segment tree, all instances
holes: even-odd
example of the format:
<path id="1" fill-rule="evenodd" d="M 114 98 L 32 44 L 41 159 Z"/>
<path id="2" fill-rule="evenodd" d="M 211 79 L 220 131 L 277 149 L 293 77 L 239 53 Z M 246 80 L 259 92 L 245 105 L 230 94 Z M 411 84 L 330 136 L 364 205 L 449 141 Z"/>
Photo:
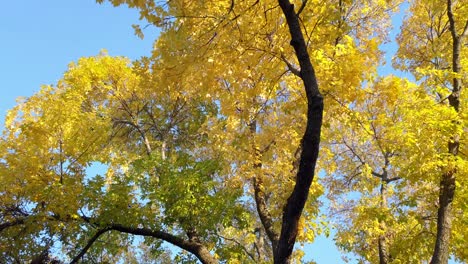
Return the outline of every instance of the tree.
<path id="1" fill-rule="evenodd" d="M 131 259 L 135 236 L 145 236 L 144 244 L 153 247 L 155 256 L 164 254 L 162 240 L 183 250 L 177 259 L 190 261 L 183 251 L 189 252 L 203 263 L 215 263 L 219 260 L 247 263 L 300 261 L 301 251 L 292 252 L 295 241 L 310 242 L 321 229 L 315 220 L 318 212 L 318 197 L 324 191 L 320 185 L 312 182 L 320 137 L 323 102 L 327 105 L 326 121 L 340 114 L 341 104 L 349 105 L 362 100 L 366 93 L 360 87 L 362 83 L 373 79 L 381 54 L 378 47 L 389 23 L 388 16 L 398 2 L 386 1 L 303 1 L 294 5 L 286 1 L 168 1 L 158 5 L 153 1 L 112 1 L 115 5 L 124 3 L 139 9 L 143 19 L 163 29 L 152 54 L 129 65 L 125 59 L 102 56 L 82 59 L 71 67 L 55 87 L 46 86 L 10 113 L 0 149 L 2 178 L 1 238 L 6 258 L 19 261 L 29 260 L 37 253 L 59 244 L 71 262 L 82 260 L 115 262 L 120 259 Z M 99 163 L 106 171 L 105 176 L 91 175 L 88 169 Z M 319 81 L 324 100 L 318 91 Z"/>
<path id="2" fill-rule="evenodd" d="M 450 238 L 453 231 L 452 228 L 455 198 L 455 190 L 457 185 L 461 185 L 462 179 L 456 175 L 465 175 L 466 161 L 466 152 L 460 150 L 463 146 L 461 137 L 465 128 L 464 124 L 463 103 L 461 98 L 463 73 L 467 63 L 462 59 L 464 53 L 466 56 L 465 38 L 468 33 L 467 7 L 460 2 L 449 0 L 445 3 L 439 2 L 429 2 L 415 1 L 410 10 L 414 16 L 409 18 L 403 26 L 399 39 L 400 47 L 398 54 L 398 64 L 402 68 L 412 71 L 416 78 L 421 80 L 430 93 L 436 93 L 439 97 L 437 101 L 448 106 L 452 111 L 456 112 L 457 117 L 452 120 L 457 129 L 452 133 L 448 143 L 448 155 L 443 155 L 444 162 L 441 174 L 436 180 L 440 182 L 440 190 L 437 215 L 437 234 L 431 263 L 447 263 L 450 253 Z M 466 207 L 462 203 L 459 208 L 465 211 Z M 409 53 L 410 48 L 419 52 Z M 423 43 L 428 46 L 422 48 Z"/>
<path id="3" fill-rule="evenodd" d="M 466 174 L 466 159 L 463 135 L 466 131 L 466 118 L 462 111 L 465 100 L 460 96 L 463 65 L 463 37 L 466 32 L 466 9 L 457 3 L 451 3 L 413 1 L 398 38 L 399 49 L 395 62 L 397 68 L 410 71 L 420 83 L 410 85 L 405 81 L 394 78 L 378 80 L 368 85 L 366 99 L 351 105 L 343 104 L 343 114 L 324 132 L 326 140 L 325 163 L 330 175 L 325 181 L 331 196 L 337 203 L 331 214 L 339 215 L 337 241 L 342 250 L 353 252 L 366 261 L 385 263 L 411 262 L 418 263 L 423 259 L 435 263 L 447 263 L 450 254 L 462 261 L 466 261 L 465 239 L 463 233 L 467 222 L 462 220 L 466 211 L 466 186 L 464 178 L 459 176 Z M 450 235 L 457 238 L 449 243 Z M 449 154 L 445 154 L 449 141 Z M 458 30 L 456 24 L 462 25 Z"/>
<path id="4" fill-rule="evenodd" d="M 284 23 L 272 23 L 268 20 L 276 21 L 274 17 L 269 17 L 269 12 L 273 13 L 277 6 L 273 3 L 263 3 L 263 8 L 258 1 L 251 4 L 242 2 L 240 4 L 234 1 L 226 2 L 225 7 L 228 12 L 217 6 L 199 4 L 194 6 L 187 3 L 173 4 L 174 9 L 166 8 L 172 12 L 172 16 L 164 14 L 165 10 L 154 8 L 147 4 L 131 1 L 113 1 L 114 5 L 125 2 L 131 6 L 141 8 L 141 15 L 158 26 L 174 18 L 178 39 L 185 29 L 191 34 L 186 39 L 197 38 L 203 51 L 201 59 L 196 51 L 194 56 L 190 56 L 184 61 L 184 65 L 207 58 L 207 60 L 219 65 L 219 69 L 224 70 L 219 62 L 231 62 L 238 58 L 242 58 L 246 54 L 254 58 L 248 58 L 241 70 L 250 69 L 248 78 L 255 80 L 263 80 L 267 72 L 273 76 L 278 75 L 274 69 L 260 70 L 259 67 L 265 67 L 264 62 L 266 58 L 270 61 L 280 58 L 285 62 L 291 72 L 302 77 L 304 76 L 288 61 L 288 57 L 280 47 L 279 53 L 275 44 L 285 40 L 280 31 L 284 29 Z M 340 1 L 336 3 L 330 3 L 330 8 L 322 8 L 318 9 L 310 8 L 311 4 L 306 6 L 306 1 L 299 7 L 297 14 L 305 10 L 308 15 L 318 13 L 317 17 L 305 17 L 304 20 L 309 20 L 311 23 L 304 22 L 304 26 L 314 22 L 318 29 L 325 22 L 330 22 L 335 25 L 324 29 L 315 36 L 309 36 L 309 41 L 315 41 L 326 44 L 317 46 L 326 48 L 321 53 L 336 53 L 336 49 L 341 53 L 338 59 L 348 59 L 359 60 L 370 65 L 378 52 L 376 48 L 377 38 L 369 32 L 369 28 L 378 29 L 376 21 L 379 17 L 386 18 L 382 15 L 391 4 L 373 3 L 368 4 L 375 9 L 371 11 L 369 6 L 359 3 L 346 4 Z M 272 218 L 265 201 L 262 176 L 254 175 L 254 194 L 257 210 L 266 233 L 272 245 L 274 254 L 283 255 L 280 241 L 277 241 L 279 235 L 271 225 Z M 247 96 L 247 106 L 245 102 L 235 102 L 236 110 L 242 112 L 241 120 L 244 119 L 250 134 L 256 134 L 259 126 L 259 113 L 255 108 L 258 99 Z M 239 88 L 244 89 L 246 85 L 235 87 L 239 82 L 221 71 L 216 78 L 209 78 L 223 81 L 231 96 L 236 93 Z M 361 81 L 362 77 L 361 72 L 365 69 L 343 69 L 339 66 L 346 75 L 343 82 L 354 83 Z M 300 28 L 290 15 L 287 19 L 291 36 L 299 38 L 297 41 L 301 42 L 299 36 Z M 254 138 L 249 145 L 253 145 L 253 152 L 254 160 L 261 158 L 264 152 L 257 153 L 258 148 Z M 262 11 L 265 15 L 265 21 L 259 20 L 259 16 L 251 15 L 252 19 L 246 18 L 247 14 L 254 14 Z M 218 95 L 222 107 L 233 105 L 232 101 L 224 104 L 225 100 L 222 95 Z M 306 76 L 312 78 L 306 82 L 306 86 L 315 83 L 311 69 Z M 367 51 L 368 60 L 351 56 L 361 54 L 363 50 Z M 266 167 L 263 161 L 248 166 L 258 169 Z M 356 47 L 350 36 L 360 37 L 361 45 Z M 310 183 L 295 185 L 307 193 Z M 300 69 L 310 68 L 307 63 L 299 60 Z M 346 92 L 341 95 L 349 100 L 353 100 L 353 95 Z M 254 103 L 254 110 L 245 111 L 251 101 Z M 289 255 L 294 243 L 287 243 L 288 250 L 286 255 Z M 269 141 L 263 149 L 268 151 L 273 141 Z M 302 47 L 301 57 L 307 58 L 304 47 Z M 279 4 L 285 14 L 287 4 Z M 258 41 L 259 37 L 267 39 L 266 44 Z M 262 123 L 261 130 L 265 130 L 269 124 Z M 261 88 L 254 80 L 252 88 Z M 296 218 L 293 222 L 299 222 L 299 215 L 296 211 Z M 248 29 L 243 31 L 241 25 L 248 25 Z M 336 63 L 329 61 L 327 65 L 333 67 Z M 238 36 L 232 43 L 232 33 Z M 176 47 L 177 52 L 188 48 Z M 293 45 L 297 54 L 299 53 L 299 47 Z M 155 55 L 158 59 L 162 57 L 162 52 Z M 232 52 L 233 46 L 241 53 Z M 283 224 L 292 222 L 283 218 Z M 255 72 L 260 73 L 259 78 L 255 78 Z M 263 99 L 265 105 L 269 104 L 268 100 Z M 323 59 L 319 62 L 327 63 L 327 59 Z M 262 25 L 257 30 L 253 28 L 258 25 Z M 305 153 L 303 147 L 298 153 Z M 315 92 L 309 92 L 305 94 L 309 96 Z M 381 23 L 382 29 L 385 28 L 385 23 Z M 287 240 L 294 241 L 294 231 L 292 238 Z M 357 75 L 351 77 L 350 71 Z M 237 61 L 235 65 L 243 65 Z M 168 37 L 173 32 L 168 31 Z M 301 167 L 299 166 L 299 174 L 301 174 Z M 181 52 L 187 54 L 192 51 Z M 296 205 L 301 203 L 290 202 Z M 377 31 L 377 36 L 382 32 Z M 264 110 L 262 105 L 259 110 Z M 343 51 L 344 47 L 349 50 Z M 218 59 L 213 61 L 214 56 Z M 224 37 L 229 35 L 230 39 Z M 218 93 L 214 91 L 211 95 Z M 283 257 L 279 256 L 281 262 Z M 299 210 L 303 206 L 298 206 Z M 283 237 L 288 237 L 286 233 Z"/>
<path id="5" fill-rule="evenodd" d="M 206 262 L 214 261 L 198 240 L 185 240 L 158 229 L 189 229 L 194 218 L 199 222 L 196 232 L 209 232 L 201 226 L 213 228 L 226 217 L 227 221 L 236 221 L 233 215 L 242 215 L 241 208 L 229 205 L 238 197 L 234 190 L 219 187 L 214 178 L 218 165 L 216 160 L 183 146 L 182 142 L 195 146 L 203 140 L 203 135 L 191 132 L 198 129 L 206 115 L 211 112 L 210 105 L 195 101 L 194 95 L 187 101 L 176 93 L 168 94 L 163 90 L 155 90 L 142 84 L 125 59 L 101 56 L 81 60 L 68 71 L 56 87 L 43 87 L 40 93 L 30 98 L 11 113 L 7 123 L 9 127 L 4 144 L 8 152 L 3 156 L 7 173 L 3 174 L 5 199 L 2 203 L 5 230 L 1 239 L 13 239 L 16 243 L 1 243 L 14 246 L 7 251 L 12 258 L 22 260 L 25 248 L 37 253 L 39 248 L 47 248 L 55 240 L 63 241 L 65 250 L 71 252 L 72 262 L 79 260 L 89 249 L 99 237 L 114 230 L 129 234 L 142 235 L 166 240 L 197 255 Z M 112 244 L 92 247 L 98 255 L 101 250 L 107 251 L 108 261 L 124 253 L 118 249 L 131 245 L 131 237 L 109 234 Z M 92 162 L 100 162 L 108 167 L 105 177 L 99 176 L 88 176 L 85 169 Z M 203 202 L 202 211 L 188 210 L 197 201 Z M 213 214 L 210 221 L 205 221 L 201 215 L 207 216 Z M 222 198 L 225 208 L 214 202 Z M 24 237 L 22 241 L 15 241 L 18 234 Z M 151 186 L 158 186 L 156 193 Z M 76 249 L 75 243 L 83 245 Z M 156 152 L 151 149 L 160 146 Z M 89 259 L 95 258 L 91 252 Z"/>
<path id="6" fill-rule="evenodd" d="M 280 147 L 277 140 L 272 140 L 271 136 L 277 134 L 287 134 L 286 138 L 299 142 L 298 136 L 281 130 L 275 133 L 272 124 L 282 127 L 278 117 L 284 111 L 290 112 L 289 102 L 297 102 L 296 95 L 289 92 L 290 88 L 295 94 L 300 87 L 292 87 L 294 80 L 288 86 L 283 85 L 281 94 L 274 94 L 275 90 L 266 81 L 280 79 L 284 72 L 284 65 L 276 62 L 282 60 L 293 75 L 286 76 L 295 78 L 302 76 L 290 58 L 292 53 L 284 48 L 288 40 L 285 23 L 278 19 L 278 5 L 274 2 L 265 2 L 231 1 L 217 5 L 194 2 L 172 3 L 163 8 L 158 8 L 147 3 L 134 1 L 111 1 L 116 5 L 126 3 L 131 7 L 140 8 L 142 16 L 157 26 L 168 27 L 157 42 L 167 49 L 167 43 L 172 43 L 171 52 L 156 48 L 152 58 L 163 59 L 165 63 L 157 72 L 168 68 L 184 69 L 184 75 L 196 76 L 189 69 L 201 69 L 197 64 L 213 63 L 210 68 L 204 68 L 203 79 L 197 79 L 195 83 L 204 84 L 205 93 L 208 87 L 218 88 L 220 80 L 229 94 L 215 90 L 209 92 L 209 96 L 220 102 L 221 112 L 232 120 L 241 124 L 240 133 L 247 133 L 244 149 L 251 149 L 246 157 L 235 148 L 227 153 L 236 153 L 238 167 L 251 175 L 253 170 L 253 194 L 260 220 L 275 253 L 279 233 L 271 223 L 276 222 L 281 211 L 288 192 L 274 192 L 292 185 L 287 180 L 292 177 L 268 177 L 270 187 L 265 185 L 264 175 L 283 175 L 285 171 L 296 171 L 286 166 L 300 164 L 290 155 L 302 151 L 285 141 Z M 302 20 L 307 32 L 314 31 L 313 35 L 307 34 L 310 49 L 315 50 L 315 60 L 320 65 L 318 74 L 322 79 L 327 93 L 333 93 L 350 103 L 361 93 L 354 88 L 371 75 L 380 54 L 377 48 L 379 37 L 384 36 L 386 13 L 392 8 L 394 3 L 368 2 L 345 3 L 341 1 L 325 5 L 309 3 L 298 6 L 297 13 L 305 14 Z M 276 159 L 274 164 L 265 162 L 265 150 Z M 284 162 L 279 162 L 286 152 L 276 152 L 281 148 L 286 149 L 290 154 Z M 269 193 L 273 196 L 269 205 L 264 196 Z M 193 45 L 180 45 L 180 39 L 187 40 Z M 348 67 L 346 61 L 355 61 L 354 67 Z M 178 57 L 174 63 L 174 54 L 184 54 L 183 58 Z M 253 164 L 244 163 L 249 159 L 254 160 Z M 268 117 L 275 108 L 273 118 Z M 260 140 L 264 141 L 263 146 L 258 146 Z M 257 13 L 263 13 L 265 17 L 259 17 Z M 360 40 L 354 42 L 353 37 Z M 217 82 L 205 84 L 213 80 Z M 266 193 L 262 188 L 268 188 Z"/>
<path id="7" fill-rule="evenodd" d="M 344 109 L 343 113 L 325 133 L 336 134 L 340 132 L 339 136 L 326 136 L 324 166 L 329 168 L 327 172 L 335 176 L 324 179 L 331 199 L 334 203 L 331 214 L 338 215 L 337 240 L 340 247 L 361 257 L 366 261 L 374 263 L 395 263 L 399 261 L 409 263 L 418 263 L 422 260 L 430 258 L 433 240 L 430 235 L 434 230 L 434 204 L 437 196 L 435 183 L 427 179 L 434 176 L 440 171 L 435 169 L 439 153 L 454 130 L 452 122 L 454 115 L 443 106 L 433 103 L 433 97 L 427 94 L 423 88 L 406 80 L 390 76 L 370 84 L 366 90 L 368 94 L 365 100 Z M 438 138 L 434 138 L 434 134 L 439 134 Z"/>

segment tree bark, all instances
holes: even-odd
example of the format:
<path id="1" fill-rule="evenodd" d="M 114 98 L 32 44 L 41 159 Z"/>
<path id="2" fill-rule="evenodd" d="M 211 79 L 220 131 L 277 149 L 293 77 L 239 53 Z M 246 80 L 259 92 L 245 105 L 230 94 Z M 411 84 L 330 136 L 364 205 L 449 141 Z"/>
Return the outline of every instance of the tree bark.
<path id="1" fill-rule="evenodd" d="M 289 29 L 291 37 L 291 42 L 300 65 L 300 77 L 303 82 L 307 99 L 307 120 L 306 129 L 301 141 L 302 149 L 298 171 L 296 175 L 296 183 L 292 192 L 283 210 L 282 225 L 281 232 L 277 247 L 274 251 L 274 264 L 289 263 L 298 231 L 298 223 L 308 197 L 310 186 L 314 177 L 315 168 L 318 156 L 321 130 L 323 113 L 323 98 L 320 93 L 314 70 L 307 50 L 307 46 L 301 30 L 298 16 L 294 9 L 294 5 L 287 0 L 278 0 L 280 6 L 285 16 Z M 303 10 L 302 6 L 299 10 Z"/>
<path id="2" fill-rule="evenodd" d="M 102 229 L 97 232 L 96 233 L 88 242 L 84 248 L 80 251 L 78 255 L 74 257 L 70 263 L 70 264 L 74 264 L 79 262 L 80 260 L 86 253 L 91 247 L 98 238 L 103 234 L 109 230 L 109 229 L 104 228 L 106 229 Z"/>
<path id="3" fill-rule="evenodd" d="M 433 252 L 433 256 L 430 263 L 433 264 L 448 264 L 449 254 L 450 236 L 452 224 L 452 203 L 455 192 L 455 178 L 452 172 L 448 172 L 443 175 L 440 185 L 439 201 L 439 205 L 437 217 L 437 230 L 435 247 Z"/>
<path id="4" fill-rule="evenodd" d="M 136 228 L 128 227 L 117 224 L 113 224 L 109 226 L 109 230 L 114 230 L 122 232 L 136 235 L 149 236 L 161 239 L 178 247 L 188 251 L 196 256 L 202 263 L 207 264 L 217 264 L 218 262 L 211 254 L 207 248 L 202 244 L 200 242 L 188 240 L 188 241 L 165 232 L 159 231 L 155 231 L 143 228 Z"/>
<path id="5" fill-rule="evenodd" d="M 379 264 L 387 264 L 389 263 L 388 250 L 385 236 L 384 235 L 380 235 L 378 239 L 379 258 Z"/>
<path id="6" fill-rule="evenodd" d="M 266 196 L 264 192 L 263 180 L 261 176 L 255 175 L 253 179 L 254 195 L 256 206 L 257 212 L 259 216 L 260 220 L 271 243 L 272 247 L 272 251 L 274 251 L 278 243 L 279 236 L 274 229 L 273 224 L 273 220 L 270 213 L 267 205 Z M 256 133 L 257 125 L 256 120 L 252 120 L 249 126 L 249 130 L 252 143 L 253 156 L 254 162 L 253 169 L 262 169 L 262 164 L 261 160 L 262 158 L 262 154 L 254 139 L 254 134 Z"/>
<path id="7" fill-rule="evenodd" d="M 455 180 L 456 168 L 452 168 L 443 174 L 440 182 L 439 201 L 439 206 L 437 216 L 437 230 L 435 246 L 430 264 L 448 264 L 449 254 L 450 238 L 452 226 L 452 204 L 455 194 Z M 452 0 L 447 0 L 447 13 L 449 21 L 449 27 L 452 38 L 452 71 L 455 73 L 461 73 L 460 52 L 463 38 L 467 32 L 468 22 L 467 20 L 461 34 L 457 33 L 452 7 Z M 460 100 L 460 95 L 462 87 L 460 78 L 457 76 L 452 79 L 452 92 L 448 98 L 450 107 L 453 107 L 456 112 L 459 112 Z M 459 144 L 459 135 L 454 135 L 448 143 L 448 153 L 456 157 L 458 154 Z"/>
<path id="8" fill-rule="evenodd" d="M 390 260 L 388 247 L 386 235 L 386 228 L 384 220 L 380 220 L 380 228 L 384 229 L 384 234 L 380 235 L 378 239 L 379 260 L 379 264 L 388 264 Z M 381 185 L 380 193 L 381 197 L 381 204 L 380 202 L 381 209 L 386 209 L 387 207 L 387 182 L 384 181 L 386 180 L 382 180 Z"/>
<path id="9" fill-rule="evenodd" d="M 273 222 L 266 203 L 265 199 L 265 195 L 263 189 L 263 182 L 260 177 L 256 177 L 253 179 L 254 183 L 254 192 L 257 211 L 259 215 L 261 222 L 272 245 L 273 251 L 276 247 L 278 243 L 278 235 L 275 231 L 273 227 Z"/>
<path id="10" fill-rule="evenodd" d="M 218 260 L 212 256 L 208 249 L 199 241 L 195 239 L 187 240 L 162 231 L 157 230 L 153 230 L 145 228 L 138 228 L 126 226 L 119 224 L 109 224 L 103 229 L 97 232 L 95 236 L 93 236 L 84 249 L 80 253 L 80 257 L 83 256 L 97 238 L 104 233 L 112 230 L 130 234 L 137 235 L 152 237 L 163 240 L 176 246 L 193 254 L 204 264 L 217 264 Z M 91 218 L 85 217 L 81 218 L 86 222 L 96 224 Z"/>

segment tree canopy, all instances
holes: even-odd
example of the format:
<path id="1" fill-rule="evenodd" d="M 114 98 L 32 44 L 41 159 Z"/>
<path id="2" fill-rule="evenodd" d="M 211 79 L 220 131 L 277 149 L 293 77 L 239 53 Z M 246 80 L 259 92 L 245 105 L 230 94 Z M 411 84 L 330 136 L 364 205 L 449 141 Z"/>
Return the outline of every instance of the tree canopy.
<path id="1" fill-rule="evenodd" d="M 109 56 L 106 52 L 71 63 L 61 79 L 54 85 L 43 86 L 39 92 L 22 101 L 8 113 L 0 143 L 0 262 L 68 263 L 194 263 L 301 263 L 305 252 L 293 245 L 313 242 L 315 237 L 334 228 L 336 245 L 346 254 L 350 253 L 361 263 L 447 263 L 449 257 L 467 262 L 468 173 L 466 137 L 467 101 L 463 88 L 466 78 L 467 58 L 468 6 L 461 1 L 411 1 L 397 40 L 398 49 L 392 67 L 411 73 L 415 80 L 378 75 L 377 69 L 384 61 L 381 45 L 387 41 L 393 13 L 397 12 L 402 0 L 347 1 L 289 0 L 221 1 L 173 0 L 169 1 L 109 0 L 113 4 L 139 9 L 143 23 L 162 29 L 150 54 L 135 61 Z M 144 37 L 144 28 L 134 24 L 135 34 Z M 323 212 L 323 201 L 330 205 Z"/>

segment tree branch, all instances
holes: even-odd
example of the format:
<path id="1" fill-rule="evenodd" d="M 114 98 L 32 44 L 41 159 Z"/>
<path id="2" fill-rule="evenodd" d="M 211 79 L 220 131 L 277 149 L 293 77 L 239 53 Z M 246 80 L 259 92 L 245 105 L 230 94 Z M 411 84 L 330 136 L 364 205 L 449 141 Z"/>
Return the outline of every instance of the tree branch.
<path id="1" fill-rule="evenodd" d="M 468 34 L 468 19 L 465 23 L 463 31 L 461 35 L 459 36 L 464 37 Z"/>
<path id="2" fill-rule="evenodd" d="M 144 236 L 151 237 L 163 240 L 171 244 L 187 251 L 195 255 L 202 263 L 207 264 L 215 264 L 219 262 L 214 258 L 206 247 L 201 243 L 197 241 L 186 240 L 179 237 L 166 232 L 157 230 L 153 230 L 146 228 L 138 228 L 126 226 L 120 224 L 110 223 L 105 226 L 106 231 L 112 231 L 112 230 L 134 235 L 139 235 Z M 86 222 L 96 225 L 100 226 L 101 225 L 89 217 L 84 216 L 80 217 Z"/>
<path id="3" fill-rule="evenodd" d="M 450 0 L 448 0 L 447 5 L 447 14 L 449 21 L 450 31 L 454 39 L 458 38 L 458 36 L 456 32 L 455 23 L 452 7 L 452 1 Z"/>
<path id="4" fill-rule="evenodd" d="M 289 70 L 292 73 L 297 76 L 300 77 L 300 70 L 293 66 L 287 59 L 284 55 L 285 54 L 281 53 L 281 58 L 286 64 Z"/>
<path id="5" fill-rule="evenodd" d="M 87 252 L 91 247 L 96 240 L 103 234 L 109 230 L 108 228 L 104 228 L 104 229 L 99 230 L 88 242 L 86 245 L 75 258 L 74 257 L 70 263 L 71 264 L 77 263 Z"/>
<path id="6" fill-rule="evenodd" d="M 308 197 L 309 191 L 315 172 L 315 168 L 318 158 L 323 112 L 323 98 L 319 91 L 314 69 L 309 56 L 306 43 L 303 35 L 298 17 L 294 10 L 294 5 L 291 4 L 289 0 L 278 0 L 280 6 L 286 19 L 291 37 L 291 44 L 295 51 L 300 67 L 300 77 L 304 83 L 304 87 L 307 99 L 307 122 L 305 132 L 301 140 L 302 149 L 299 167 L 296 177 L 296 182 L 293 191 L 288 199 L 283 211 L 281 234 L 277 247 L 274 252 L 274 263 L 277 264 L 289 263 L 294 246 L 298 231 L 298 224 L 304 207 Z"/>
<path id="7" fill-rule="evenodd" d="M 297 17 L 298 16 L 301 14 L 305 7 L 308 1 L 309 0 L 303 0 L 301 5 L 297 13 Z"/>
<path id="8" fill-rule="evenodd" d="M 256 177 L 253 179 L 254 183 L 254 192 L 257 209 L 260 219 L 268 237 L 271 242 L 273 247 L 273 252 L 276 247 L 278 243 L 279 236 L 276 232 L 273 227 L 273 223 L 272 218 L 269 212 L 265 199 L 265 194 L 263 191 L 263 182 L 260 178 Z"/>
<path id="9" fill-rule="evenodd" d="M 119 224 L 109 224 L 108 229 L 130 234 L 137 235 L 152 237 L 156 238 L 161 239 L 183 249 L 192 252 L 194 245 L 194 243 L 188 241 L 181 238 L 165 232 L 156 230 L 152 230 L 147 228 L 138 228 L 130 227 Z"/>
<path id="10" fill-rule="evenodd" d="M 24 224 L 24 219 L 16 219 L 16 220 L 9 222 L 7 222 L 0 224 L 0 232 L 1 232 L 6 229 L 10 227 L 22 224 Z"/>
<path id="11" fill-rule="evenodd" d="M 273 140 L 259 152 L 262 154 L 263 154 L 269 151 L 271 147 L 271 146 L 276 144 L 276 142 L 277 141 Z"/>
<path id="12" fill-rule="evenodd" d="M 274 252 L 277 245 L 279 236 L 276 232 L 273 227 L 273 223 L 272 218 L 269 212 L 265 197 L 263 182 L 260 175 L 253 178 L 254 196 L 256 204 L 257 213 L 259 214 L 260 220 L 265 230 L 268 237 L 272 244 L 272 248 Z M 253 120 L 249 125 L 249 130 L 252 137 L 252 147 L 254 152 L 253 157 L 255 162 L 253 166 L 255 170 L 256 169 L 260 169 L 262 166 L 261 157 L 262 159 L 262 153 L 260 149 L 255 145 L 255 140 L 253 136 L 256 132 L 257 126 L 256 120 Z"/>
<path id="13" fill-rule="evenodd" d="M 257 260 L 252 253 L 250 253 L 246 247 L 241 243 L 236 240 L 236 239 L 225 237 L 221 235 L 215 233 L 214 235 L 222 239 L 233 242 L 241 248 L 247 255 L 249 257 L 254 261 L 258 261 Z"/>
<path id="14" fill-rule="evenodd" d="M 457 167 L 456 169 L 445 172 L 441 177 L 439 193 L 439 202 L 437 216 L 437 231 L 433 254 L 430 263 L 435 264 L 447 263 L 449 258 L 450 244 L 450 239 L 452 227 L 453 209 L 452 203 L 455 195 L 456 183 L 456 176 Z M 459 74 L 462 70 L 460 61 L 462 37 L 457 34 L 453 11 L 453 4 L 451 0 L 447 0 L 447 13 L 450 24 L 450 30 L 452 38 L 452 72 Z M 458 114 L 460 103 L 460 96 L 462 87 L 460 78 L 454 75 L 452 82 L 452 92 L 448 98 L 450 107 L 452 107 Z M 454 156 L 457 156 L 460 143 L 459 138 L 459 134 L 454 134 L 448 144 L 448 153 Z"/>
<path id="15" fill-rule="evenodd" d="M 192 241 L 188 241 L 181 238 L 165 232 L 156 230 L 152 230 L 145 228 L 137 228 L 129 227 L 118 224 L 111 224 L 109 227 L 110 230 L 114 230 L 130 234 L 137 235 L 147 236 L 156 238 L 161 239 L 176 246 L 194 254 L 202 263 L 211 264 L 218 262 L 205 247 L 201 243 Z"/>
<path id="16" fill-rule="evenodd" d="M 401 177 L 392 177 L 394 178 L 390 178 L 387 180 L 387 184 L 388 183 L 402 179 Z"/>

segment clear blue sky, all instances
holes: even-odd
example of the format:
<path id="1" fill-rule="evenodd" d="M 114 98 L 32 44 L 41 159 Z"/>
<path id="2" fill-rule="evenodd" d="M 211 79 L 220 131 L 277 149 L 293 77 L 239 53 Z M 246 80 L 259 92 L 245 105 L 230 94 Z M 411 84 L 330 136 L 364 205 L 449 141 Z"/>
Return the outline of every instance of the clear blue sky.
<path id="1" fill-rule="evenodd" d="M 138 15 L 136 11 L 125 8 L 114 8 L 108 4 L 102 5 L 96 4 L 94 0 L 33 0 L 31 1 L 3 1 L 0 11 L 0 32 L 1 36 L 0 47 L 0 115 L 3 116 L 7 110 L 15 104 L 15 99 L 19 96 L 28 96 L 38 91 L 41 84 L 52 84 L 57 82 L 71 61 L 76 61 L 79 57 L 97 55 L 101 49 L 107 49 L 110 55 L 124 55 L 133 59 L 150 52 L 152 45 L 150 39 L 154 39 L 155 31 L 146 31 L 150 35 L 145 42 L 134 36 L 131 24 L 138 22 Z"/>
<path id="2" fill-rule="evenodd" d="M 58 81 L 70 62 L 75 61 L 80 57 L 97 55 L 101 49 L 106 49 L 110 55 L 123 55 L 135 59 L 150 52 L 153 40 L 158 33 L 154 30 L 146 30 L 147 39 L 141 40 L 134 35 L 130 24 L 138 22 L 138 15 L 136 11 L 125 8 L 115 8 L 107 4 L 99 5 L 92 0 L 34 0 L 30 1 L 3 1 L 0 13 L 0 32 L 2 41 L 0 41 L 0 127 L 3 127 L 3 118 L 7 110 L 15 105 L 15 99 L 20 96 L 29 96 L 38 91 L 41 84 L 54 84 Z M 343 263 L 340 256 L 331 239 L 319 237 L 313 245 L 306 247 L 306 259 L 313 259 L 320 264 L 337 263 Z M 387 50 L 394 51 L 395 45 L 386 45 Z M 381 72 L 389 73 L 390 69 L 385 67 Z M 401 20 L 401 16 L 395 20 Z"/>

